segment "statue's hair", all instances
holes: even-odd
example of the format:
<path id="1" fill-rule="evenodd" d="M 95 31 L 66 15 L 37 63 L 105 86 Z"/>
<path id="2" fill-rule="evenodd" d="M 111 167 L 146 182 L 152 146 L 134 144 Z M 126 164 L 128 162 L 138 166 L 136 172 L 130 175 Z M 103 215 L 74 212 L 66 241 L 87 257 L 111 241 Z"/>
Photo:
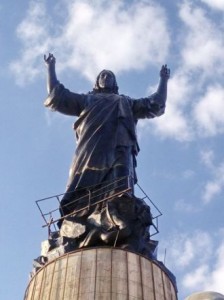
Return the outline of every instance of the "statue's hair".
<path id="1" fill-rule="evenodd" d="M 99 93 L 104 92 L 107 90 L 100 88 L 99 84 L 99 80 L 101 73 L 107 71 L 105 72 L 110 72 L 112 74 L 114 81 L 114 86 L 108 91 L 112 93 L 118 94 L 118 90 L 119 88 L 116 81 L 116 78 L 113 72 L 109 70 L 102 70 L 99 74 L 96 79 L 96 82 L 92 92 L 95 93 Z"/>

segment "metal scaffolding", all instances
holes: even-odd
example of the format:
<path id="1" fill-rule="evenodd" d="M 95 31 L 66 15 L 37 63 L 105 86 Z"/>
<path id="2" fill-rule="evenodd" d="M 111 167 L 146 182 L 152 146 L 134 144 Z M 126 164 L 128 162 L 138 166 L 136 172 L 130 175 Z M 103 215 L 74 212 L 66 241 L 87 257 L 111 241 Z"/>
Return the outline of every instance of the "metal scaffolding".
<path id="1" fill-rule="evenodd" d="M 68 196 L 75 192 L 69 192 L 55 195 L 37 200 L 35 202 L 45 223 L 42 227 L 48 227 L 48 235 L 50 236 L 52 232 L 57 230 L 56 223 L 62 220 L 67 217 L 84 210 L 101 203 L 106 204 L 110 200 L 116 197 L 120 197 L 125 194 L 127 195 L 131 195 L 132 189 L 130 183 L 131 181 L 129 177 L 121 177 L 114 181 L 110 182 L 105 182 L 99 185 L 91 186 L 82 189 L 77 190 L 82 193 L 82 197 L 75 198 L 67 204 L 63 205 L 75 206 L 75 204 L 81 201 L 87 200 L 88 204 L 83 207 L 78 209 L 74 209 L 71 213 L 61 216 L 60 213 L 61 205 L 61 201 L 65 195 Z M 136 196 L 147 204 L 150 208 L 152 215 L 153 225 L 152 223 L 153 231 L 150 235 L 151 236 L 159 233 L 159 229 L 158 218 L 163 215 L 160 210 L 144 191 L 138 183 L 134 186 L 136 187 L 135 194 L 139 196 Z M 54 230 L 52 231 L 51 228 L 53 226 Z"/>

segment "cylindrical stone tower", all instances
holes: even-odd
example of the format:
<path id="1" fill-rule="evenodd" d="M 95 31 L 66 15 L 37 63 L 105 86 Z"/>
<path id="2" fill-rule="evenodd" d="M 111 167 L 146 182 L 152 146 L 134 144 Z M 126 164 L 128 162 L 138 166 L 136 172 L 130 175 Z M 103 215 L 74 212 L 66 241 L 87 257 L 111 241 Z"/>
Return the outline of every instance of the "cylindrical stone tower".
<path id="1" fill-rule="evenodd" d="M 68 253 L 65 255 L 61 256 L 42 267 L 32 278 L 25 293 L 25 300 L 98 300 L 166 300 L 177 300 L 177 296 L 175 288 L 168 275 L 158 263 L 135 253 L 116 248 L 96 247 L 98 248 L 83 249 Z"/>

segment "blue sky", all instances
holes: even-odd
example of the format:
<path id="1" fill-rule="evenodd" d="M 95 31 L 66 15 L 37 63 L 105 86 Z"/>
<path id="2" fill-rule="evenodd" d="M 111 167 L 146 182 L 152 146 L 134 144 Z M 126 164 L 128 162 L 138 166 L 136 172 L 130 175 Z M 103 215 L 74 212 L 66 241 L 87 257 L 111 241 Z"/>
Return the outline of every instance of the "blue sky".
<path id="1" fill-rule="evenodd" d="M 224 115 L 224 89 L 223 85 L 224 65 L 224 0 L 149 1 L 107 1 L 49 0 L 29 1 L 21 0 L 19 4 L 15 1 L 2 1 L 0 5 L 0 59 L 1 63 L 0 78 L 1 83 L 0 98 L 1 178 L 0 182 L 1 200 L 1 247 L 0 251 L 1 267 L 1 277 L 0 298 L 5 300 L 22 299 L 28 280 L 28 275 L 32 268 L 32 260 L 40 255 L 40 243 L 47 238 L 47 231 L 42 228 L 43 222 L 35 204 L 35 200 L 64 192 L 69 168 L 75 148 L 75 138 L 72 128 L 73 118 L 48 111 L 42 104 L 46 96 L 46 69 L 42 58 L 45 53 L 52 52 L 56 55 L 58 79 L 67 87 L 75 92 L 87 92 L 92 89 L 96 75 L 103 69 L 112 69 L 116 74 L 120 93 L 136 98 L 148 95 L 155 91 L 159 78 L 159 69 L 166 62 L 171 69 L 166 113 L 161 118 L 139 121 L 138 130 L 140 149 L 137 171 L 140 185 L 163 213 L 159 223 L 160 232 L 155 238 L 159 240 L 159 258 L 163 260 L 166 248 L 166 265 L 176 275 L 180 300 L 195 291 L 210 290 L 224 293 L 224 227 L 223 223 L 224 163 L 223 151 Z"/>

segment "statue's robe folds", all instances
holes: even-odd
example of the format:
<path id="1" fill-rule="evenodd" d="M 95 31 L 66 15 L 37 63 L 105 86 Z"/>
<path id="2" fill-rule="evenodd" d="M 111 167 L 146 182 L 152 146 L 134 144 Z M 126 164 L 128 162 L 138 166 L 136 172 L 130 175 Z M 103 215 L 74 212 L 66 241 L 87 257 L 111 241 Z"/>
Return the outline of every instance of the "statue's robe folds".
<path id="1" fill-rule="evenodd" d="M 151 118 L 162 115 L 165 109 L 165 103 L 162 96 L 156 92 L 148 98 L 135 99 L 122 95 L 111 93 L 100 93 L 94 92 L 87 94 L 79 94 L 71 92 L 59 83 L 52 91 L 44 103 L 46 107 L 60 112 L 64 114 L 78 117 L 74 125 L 77 141 L 77 145 L 74 158 L 71 166 L 68 184 L 66 192 L 74 191 L 103 183 L 107 181 L 112 181 L 124 176 L 131 176 L 133 185 L 137 180 L 135 173 L 136 162 L 135 158 L 139 150 L 136 133 L 136 128 L 137 120 L 143 118 Z"/>

